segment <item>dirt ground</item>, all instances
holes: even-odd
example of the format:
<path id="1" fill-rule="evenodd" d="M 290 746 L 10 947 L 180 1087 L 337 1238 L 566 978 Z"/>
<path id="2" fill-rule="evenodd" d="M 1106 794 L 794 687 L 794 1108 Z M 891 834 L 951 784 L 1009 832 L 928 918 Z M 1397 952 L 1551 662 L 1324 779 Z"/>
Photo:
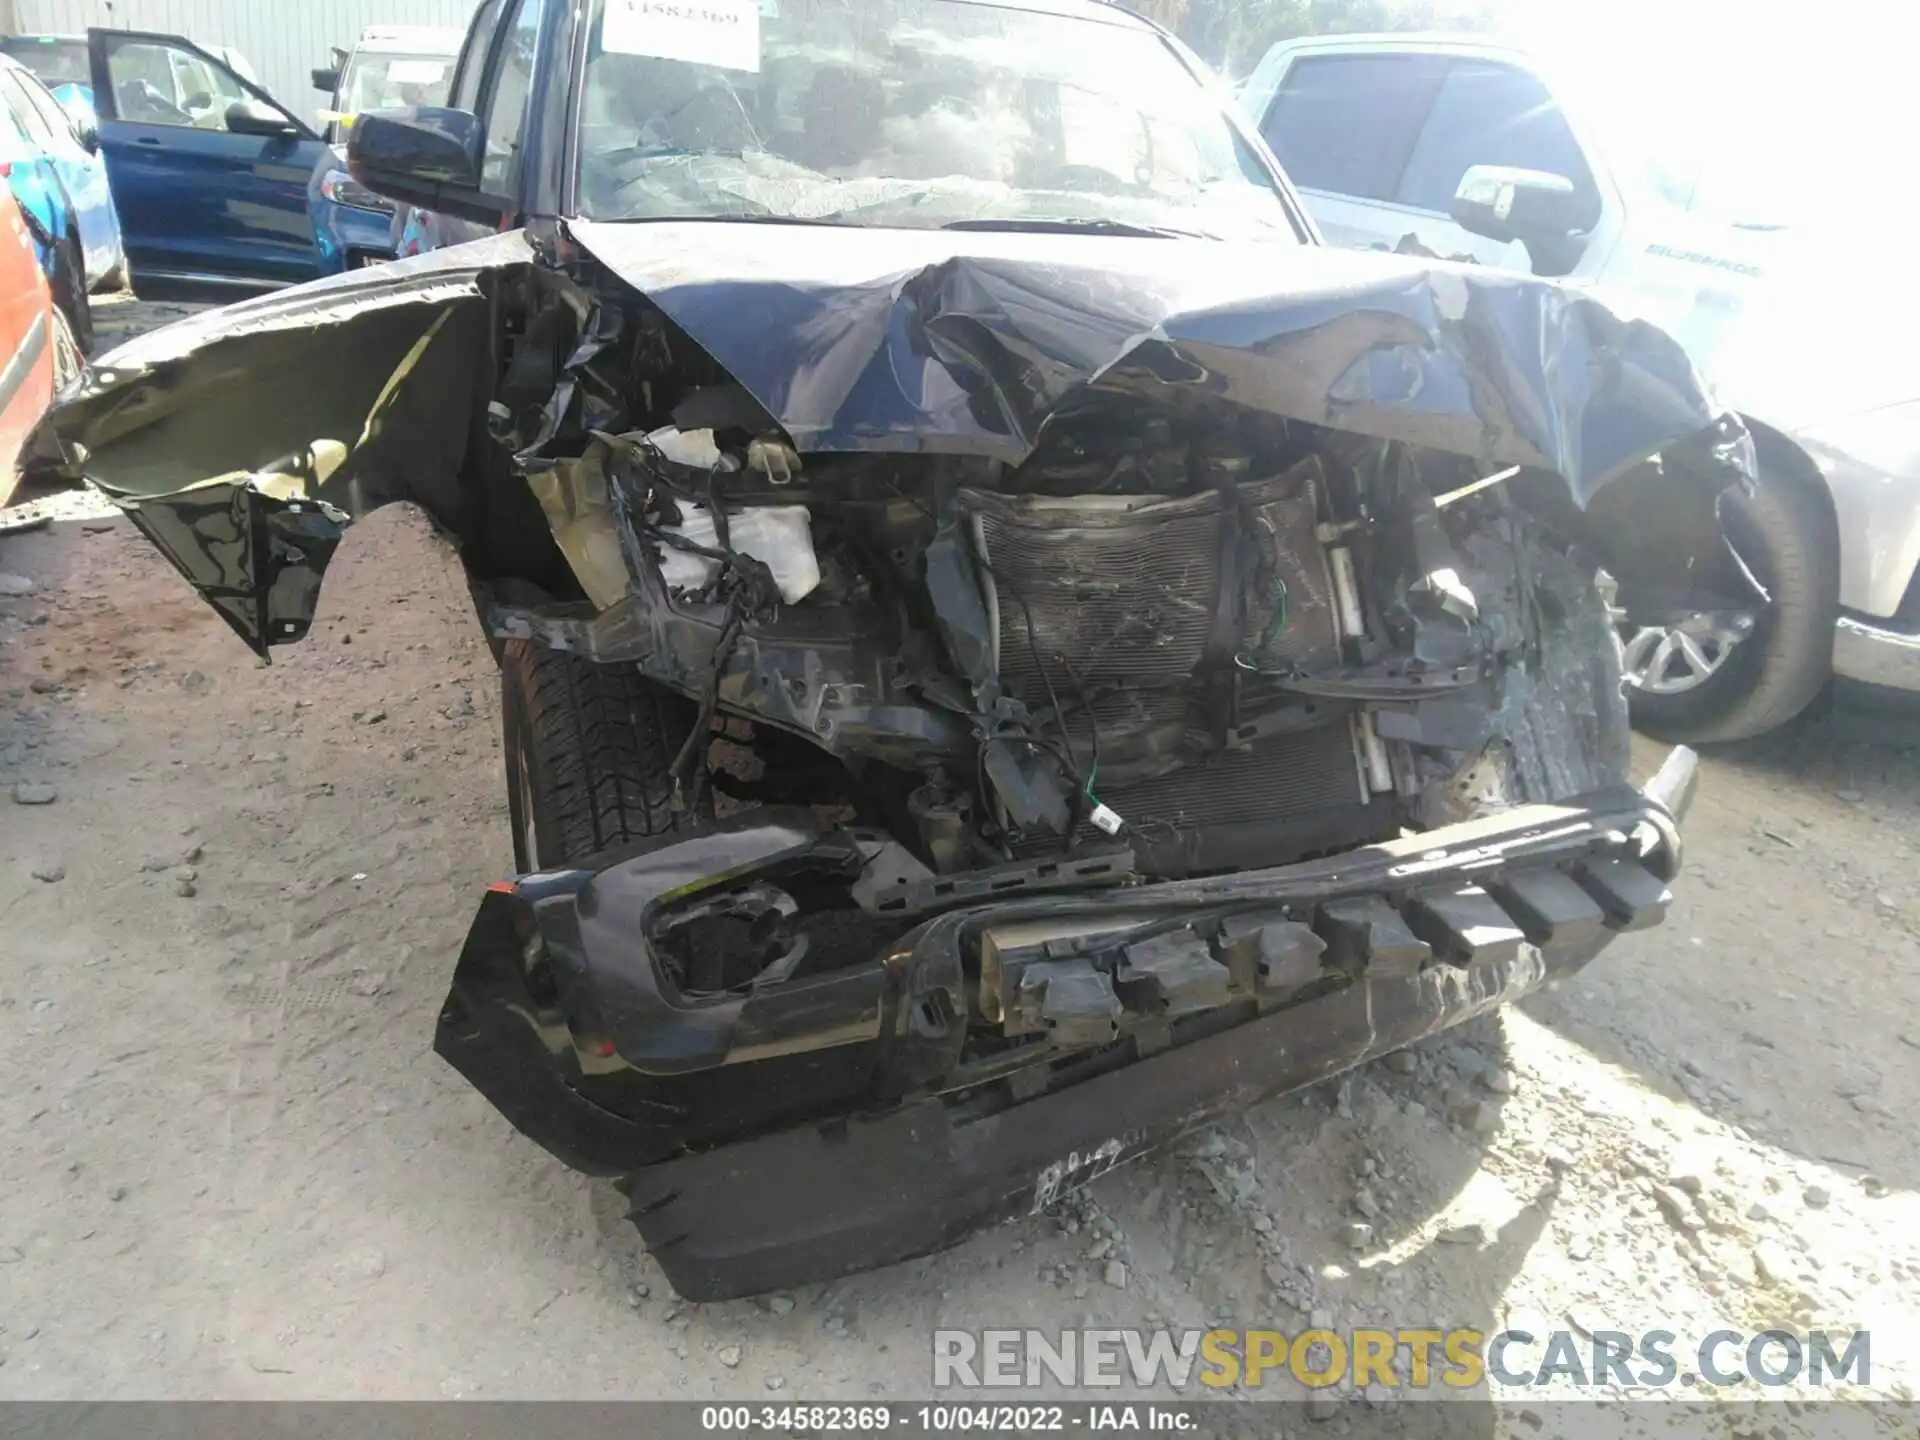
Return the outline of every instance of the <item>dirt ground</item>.
<path id="1" fill-rule="evenodd" d="M 1920 754 L 1844 742 L 1823 718 L 1707 760 L 1680 901 L 1665 928 L 1621 940 L 1583 976 L 1499 1019 L 1306 1094 L 1269 1102 L 1165 1155 L 1109 1174 L 1056 1215 L 999 1227 L 946 1255 L 760 1301 L 682 1305 L 641 1251 L 613 1186 L 572 1175 L 523 1139 L 429 1050 L 436 1011 L 480 889 L 510 867 L 492 668 L 453 563 L 416 515 L 388 510 L 355 528 L 334 564 L 313 636 L 263 667 L 127 525 L 60 496 L 50 529 L 0 538 L 0 570 L 35 587 L 0 600 L 0 1321 L 0 1397 L 495 1398 L 925 1396 L 934 1326 L 1366 1324 L 1676 1331 L 1871 1328 L 1871 1394 L 1911 1400 L 1920 1329 L 1920 898 L 1911 882 L 1920 835 Z M 1811 1433 L 1795 1406 L 1768 1435 Z"/>

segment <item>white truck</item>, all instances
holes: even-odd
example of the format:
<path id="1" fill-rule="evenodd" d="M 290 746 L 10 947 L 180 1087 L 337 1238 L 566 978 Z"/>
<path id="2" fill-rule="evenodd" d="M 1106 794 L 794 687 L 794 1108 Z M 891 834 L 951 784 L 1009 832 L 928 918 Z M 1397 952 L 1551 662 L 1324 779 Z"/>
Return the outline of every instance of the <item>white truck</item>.
<path id="1" fill-rule="evenodd" d="M 1920 689 L 1920 370 L 1901 312 L 1913 303 L 1858 246 L 1864 224 L 1846 233 L 1825 201 L 1889 190 L 1872 175 L 1866 135 L 1800 164 L 1805 136 L 1782 119 L 1794 95 L 1752 84 L 1739 96 L 1745 112 L 1714 103 L 1708 66 L 1670 82 L 1640 49 L 1631 65 L 1555 65 L 1527 51 L 1466 37 L 1406 34 L 1305 39 L 1275 45 L 1240 89 L 1241 104 L 1280 159 L 1329 242 L 1359 248 L 1407 248 L 1560 278 L 1595 291 L 1618 313 L 1654 320 L 1677 336 L 1722 399 L 1746 419 L 1761 463 L 1761 488 L 1727 520 L 1737 549 L 1772 601 L 1761 613 L 1622 616 L 1628 675 L 1641 727 L 1680 741 L 1728 740 L 1764 732 L 1794 717 L 1833 675 L 1878 697 Z"/>

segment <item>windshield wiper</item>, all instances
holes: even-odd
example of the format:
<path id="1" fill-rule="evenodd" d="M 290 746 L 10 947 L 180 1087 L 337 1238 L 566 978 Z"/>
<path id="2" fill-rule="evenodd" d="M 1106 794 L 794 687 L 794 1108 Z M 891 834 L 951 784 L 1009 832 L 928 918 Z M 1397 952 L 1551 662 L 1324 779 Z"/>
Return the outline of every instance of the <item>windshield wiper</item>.
<path id="1" fill-rule="evenodd" d="M 836 222 L 830 219 L 791 216 L 777 213 L 745 214 L 730 213 L 691 213 L 685 214 L 621 216 L 617 223 L 735 223 L 802 226 L 834 226 Z"/>
<path id="2" fill-rule="evenodd" d="M 1010 218 L 1006 219 L 964 219 L 943 224 L 940 229 L 958 231 L 1015 231 L 1019 232 L 1097 234 L 1128 237 L 1174 239 L 1213 239 L 1217 237 L 1196 231 L 1141 225 L 1106 218 Z"/>

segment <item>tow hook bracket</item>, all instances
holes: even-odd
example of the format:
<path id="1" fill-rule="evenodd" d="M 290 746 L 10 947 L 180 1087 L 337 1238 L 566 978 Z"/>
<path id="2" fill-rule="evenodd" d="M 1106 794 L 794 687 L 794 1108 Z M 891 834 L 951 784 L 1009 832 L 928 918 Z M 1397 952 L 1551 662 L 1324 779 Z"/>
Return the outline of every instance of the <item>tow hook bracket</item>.
<path id="1" fill-rule="evenodd" d="M 1469 887 L 1454 891 L 1425 892 L 1415 896 L 1408 913 L 1414 931 L 1431 944 L 1444 958 L 1461 963 L 1508 962 L 1516 956 L 1525 936 L 1497 901 L 1482 888 Z"/>
<path id="2" fill-rule="evenodd" d="M 1220 939 L 1238 990 L 1263 996 L 1286 994 L 1302 988 L 1320 976 L 1327 943 L 1309 927 L 1298 922 L 1257 920 L 1227 921 Z"/>
<path id="3" fill-rule="evenodd" d="M 1102 1046 L 1114 1040 L 1123 1008 L 1108 975 L 1085 960 L 1038 962 L 1027 967 L 1021 974 L 1016 1014 L 1023 1033 L 1045 1032 L 1056 1046 L 1063 1049 Z"/>
<path id="4" fill-rule="evenodd" d="M 1370 978 L 1411 975 L 1418 972 L 1433 956 L 1432 947 L 1413 932 L 1399 912 L 1379 897 L 1370 896 L 1328 903 L 1320 908 L 1318 931 L 1326 938 L 1337 962 L 1349 961 L 1352 969 Z"/>
<path id="5" fill-rule="evenodd" d="M 1128 947 L 1117 977 L 1119 993 L 1130 1009 L 1175 1017 L 1223 1006 L 1230 1000 L 1230 970 L 1214 959 L 1206 943 L 1189 929 L 1149 939 Z"/>
<path id="6" fill-rule="evenodd" d="M 1574 872 L 1575 878 L 1605 913 L 1608 925 L 1616 931 L 1630 932 L 1653 927 L 1660 924 L 1672 902 L 1672 892 L 1663 882 L 1637 862 L 1621 859 L 1584 861 Z"/>
<path id="7" fill-rule="evenodd" d="M 1524 872 L 1490 888 L 1505 910 L 1518 922 L 1530 941 L 1540 945 L 1556 940 L 1580 943 L 1588 942 L 1606 928 L 1607 918 L 1601 907 L 1574 878 L 1558 871 Z"/>

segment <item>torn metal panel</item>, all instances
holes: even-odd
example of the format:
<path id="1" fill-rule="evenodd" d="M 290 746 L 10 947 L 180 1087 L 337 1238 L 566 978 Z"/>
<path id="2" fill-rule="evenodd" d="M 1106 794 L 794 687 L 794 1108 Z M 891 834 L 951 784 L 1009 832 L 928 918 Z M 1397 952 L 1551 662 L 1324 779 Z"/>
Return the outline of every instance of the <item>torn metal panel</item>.
<path id="1" fill-rule="evenodd" d="M 1711 526 L 1711 494 L 1750 467 L 1750 454 L 1695 438 L 1729 431 L 1674 342 L 1556 286 L 1479 270 L 1325 250 L 1272 250 L 1170 240 L 1087 240 L 1072 236 L 677 224 L 611 225 L 580 221 L 571 228 L 589 253 L 687 333 L 804 452 L 954 453 L 1013 463 L 1028 459 L 1056 414 L 1094 398 L 1230 404 L 1338 430 L 1560 475 L 1576 508 L 1656 452 L 1690 447 L 1666 483 L 1704 482 L 1708 511 L 1676 541 L 1684 567 Z M 597 372 L 612 337 L 607 306 L 595 307 L 516 235 L 491 238 L 200 315 L 121 347 L 49 421 L 69 477 L 83 475 L 118 500 L 152 505 L 219 476 L 255 475 L 324 441 L 351 446 L 345 465 L 314 497 L 352 515 L 399 498 L 421 503 L 444 528 L 460 534 L 473 502 L 460 473 L 476 406 L 495 385 L 545 402 L 512 444 L 528 462 L 569 423 L 610 422 L 622 401 Z M 557 369 L 537 367 L 541 345 L 523 345 L 496 378 L 489 305 L 502 284 L 543 274 L 574 331 Z M 257 586 L 196 546 L 186 525 L 168 554 L 189 578 L 212 589 Z M 382 391 L 432 325 L 443 327 L 397 396 L 395 422 L 365 435 Z M 244 635 L 257 649 L 304 632 L 297 615 L 290 630 Z"/>
<path id="2" fill-rule="evenodd" d="M 131 339 L 93 362 L 91 380 L 76 402 L 84 409 L 86 395 L 119 392 L 142 379 L 160 379 L 166 367 L 215 343 L 289 331 L 308 334 L 383 309 L 421 305 L 434 306 L 476 295 L 479 276 L 530 263 L 533 253 L 523 233 L 515 231 L 366 269 L 349 271 L 218 308 L 200 311 Z"/>
<path id="3" fill-rule="evenodd" d="M 271 481 L 285 479 L 284 472 L 258 484 L 253 478 L 199 485 L 156 504 L 125 503 L 132 522 L 196 587 L 233 630 L 264 658 L 269 645 L 303 639 L 312 622 L 322 578 L 350 518 L 327 502 L 270 494 Z"/>
<path id="4" fill-rule="evenodd" d="M 402 266 L 398 275 L 361 271 L 193 317 L 130 342 L 99 361 L 87 385 L 44 421 L 68 478 L 83 477 L 113 499 L 258 654 L 305 636 L 326 565 L 349 519 L 397 499 L 418 502 L 451 529 L 472 506 L 460 482 L 477 393 L 475 359 L 490 350 L 483 278 L 526 259 L 525 242 L 503 237 Z"/>

